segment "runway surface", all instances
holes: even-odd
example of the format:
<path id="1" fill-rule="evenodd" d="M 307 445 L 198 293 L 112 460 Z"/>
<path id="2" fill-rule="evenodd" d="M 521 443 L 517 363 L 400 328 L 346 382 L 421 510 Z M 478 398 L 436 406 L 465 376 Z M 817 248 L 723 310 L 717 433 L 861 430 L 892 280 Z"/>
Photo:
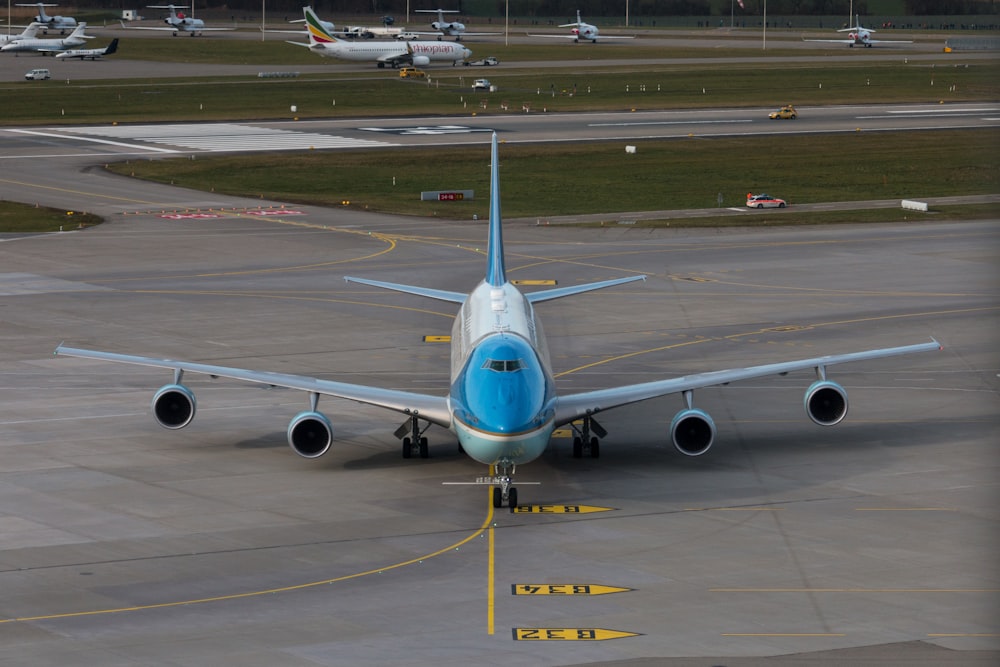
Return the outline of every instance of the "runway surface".
<path id="1" fill-rule="evenodd" d="M 149 416 L 149 399 L 169 373 L 50 356 L 56 343 L 300 373 L 421 391 L 446 391 L 448 347 L 423 338 L 449 332 L 453 312 L 440 304 L 343 283 L 345 274 L 463 290 L 482 277 L 484 225 L 361 215 L 298 207 L 282 216 L 248 215 L 236 200 L 222 218 L 118 217 L 96 229 L 0 242 L 0 374 L 0 526 L 0 661 L 13 664 L 468 665 L 570 665 L 656 658 L 651 664 L 707 664 L 679 658 L 716 656 L 710 664 L 766 664 L 748 656 L 794 656 L 792 664 L 819 664 L 846 648 L 865 659 L 890 654 L 897 663 L 994 664 L 998 650 L 997 491 L 997 234 L 995 224 L 975 223 L 702 232 L 618 228 L 579 230 L 511 223 L 506 230 L 511 278 L 578 282 L 647 272 L 648 282 L 547 305 L 541 312 L 563 390 L 595 388 L 711 369 L 939 339 L 945 351 L 831 370 L 850 394 L 851 414 L 838 428 L 816 428 L 801 411 L 808 373 L 696 392 L 696 405 L 714 415 L 719 442 L 704 458 L 686 459 L 667 445 L 667 426 L 682 402 L 674 396 L 607 413 L 601 459 L 572 460 L 566 438 L 556 438 L 545 457 L 519 471 L 522 508 L 496 514 L 481 487 L 443 486 L 487 472 L 460 454 L 450 434 L 432 428 L 430 460 L 401 460 L 394 414 L 335 400 L 320 401 L 336 426 L 338 444 L 320 461 L 299 460 L 284 444 L 284 427 L 309 401 L 300 394 L 190 376 L 200 413 L 184 432 L 164 431 Z"/>
<path id="2" fill-rule="evenodd" d="M 683 402 L 674 396 L 605 413 L 601 459 L 574 459 L 562 433 L 540 460 L 519 470 L 520 511 L 496 513 L 483 487 L 451 486 L 488 472 L 459 453 L 450 433 L 431 429 L 431 459 L 401 459 L 395 414 L 327 398 L 319 405 L 334 421 L 337 443 L 320 461 L 300 460 L 285 445 L 285 427 L 309 402 L 299 393 L 200 377 L 185 378 L 199 400 L 195 423 L 178 433 L 160 429 L 149 414 L 149 400 L 171 373 L 51 356 L 57 343 L 302 374 L 425 392 L 446 392 L 448 348 L 433 337 L 449 333 L 453 309 L 438 303 L 344 283 L 345 274 L 464 291 L 482 277 L 485 224 L 380 216 L 189 191 L 111 176 L 94 166 L 125 157 L 249 150 L 311 142 L 362 146 L 482 143 L 495 120 L 386 119 L 305 123 L 250 123 L 5 129 L 0 197 L 99 213 L 109 222 L 84 232 L 0 237 L 0 628 L 0 664 L 73 665 L 582 665 L 753 666 L 766 664 L 995 665 L 1000 657 L 1000 586 L 998 514 L 998 233 L 995 221 L 791 229 L 649 230 L 622 225 L 583 230 L 510 221 L 505 229 L 510 277 L 566 284 L 645 273 L 646 282 L 544 305 L 540 310 L 563 391 L 600 388 L 695 372 L 939 339 L 944 351 L 830 369 L 852 401 L 846 422 L 829 430 L 812 425 L 801 410 L 802 395 L 813 377 L 799 374 L 698 391 L 694 400 L 720 427 L 711 452 L 690 460 L 669 447 L 668 426 Z M 756 110 L 502 119 L 509 140 L 536 141 L 556 133 L 626 138 L 684 133 L 842 131 L 852 127 L 994 126 L 996 105 L 873 107 L 808 109 L 794 124 L 765 121 Z"/>

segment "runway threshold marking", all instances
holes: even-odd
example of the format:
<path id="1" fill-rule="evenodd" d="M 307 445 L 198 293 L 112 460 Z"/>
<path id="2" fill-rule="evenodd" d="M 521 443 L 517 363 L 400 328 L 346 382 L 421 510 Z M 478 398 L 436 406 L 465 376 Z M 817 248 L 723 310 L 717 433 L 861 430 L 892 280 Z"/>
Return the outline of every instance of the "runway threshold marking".
<path id="1" fill-rule="evenodd" d="M 641 636 L 641 633 L 628 632 L 601 628 L 511 628 L 514 641 L 604 641 L 614 639 Z"/>
<path id="2" fill-rule="evenodd" d="M 635 589 L 595 584 L 511 584 L 511 594 L 515 596 L 591 596 L 604 595 L 631 591 Z"/>

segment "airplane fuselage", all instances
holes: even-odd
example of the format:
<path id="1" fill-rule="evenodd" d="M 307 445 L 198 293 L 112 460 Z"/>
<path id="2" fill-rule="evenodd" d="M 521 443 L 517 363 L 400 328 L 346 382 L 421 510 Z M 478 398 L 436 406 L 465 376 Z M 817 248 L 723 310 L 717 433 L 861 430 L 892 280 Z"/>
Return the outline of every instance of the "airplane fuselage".
<path id="1" fill-rule="evenodd" d="M 483 280 L 471 293 L 459 311 L 452 329 L 451 386 L 449 404 L 452 417 L 452 427 L 468 455 L 481 463 L 492 464 L 502 460 L 516 465 L 526 463 L 541 455 L 548 443 L 554 428 L 555 404 L 555 385 L 543 332 L 529 301 L 509 281 L 496 287 Z"/>
<path id="2" fill-rule="evenodd" d="M 452 43 L 428 42 L 372 41 L 358 42 L 338 41 L 334 43 L 313 45 L 312 49 L 324 56 L 354 61 L 386 61 L 396 58 L 402 58 L 411 52 L 415 66 L 425 65 L 424 61 L 447 61 L 454 62 L 468 58 L 471 52 L 463 46 Z"/>

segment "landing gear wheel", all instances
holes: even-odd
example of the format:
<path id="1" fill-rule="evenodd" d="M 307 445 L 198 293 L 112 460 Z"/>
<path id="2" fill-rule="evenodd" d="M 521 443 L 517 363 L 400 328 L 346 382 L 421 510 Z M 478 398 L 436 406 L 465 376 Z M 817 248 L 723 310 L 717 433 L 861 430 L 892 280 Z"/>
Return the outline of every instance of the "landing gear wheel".
<path id="1" fill-rule="evenodd" d="M 493 508 L 502 508 L 502 491 L 498 486 L 493 489 Z"/>
<path id="2" fill-rule="evenodd" d="M 511 513 L 514 513 L 518 505 L 517 498 L 517 488 L 511 487 L 508 494 L 508 505 Z"/>
<path id="3" fill-rule="evenodd" d="M 425 437 L 421 437 L 419 440 L 419 454 L 420 458 L 425 459 L 429 458 L 429 454 L 428 439 Z"/>
<path id="4" fill-rule="evenodd" d="M 600 446 L 598 438 L 595 437 L 590 440 L 590 454 L 591 458 L 599 458 L 600 454 Z"/>
<path id="5" fill-rule="evenodd" d="M 582 439 L 579 437 L 574 437 L 573 442 L 573 458 L 582 458 L 583 452 Z"/>
<path id="6" fill-rule="evenodd" d="M 405 460 L 411 458 L 412 454 L 412 440 L 408 437 L 403 439 L 402 444 L 402 456 Z"/>

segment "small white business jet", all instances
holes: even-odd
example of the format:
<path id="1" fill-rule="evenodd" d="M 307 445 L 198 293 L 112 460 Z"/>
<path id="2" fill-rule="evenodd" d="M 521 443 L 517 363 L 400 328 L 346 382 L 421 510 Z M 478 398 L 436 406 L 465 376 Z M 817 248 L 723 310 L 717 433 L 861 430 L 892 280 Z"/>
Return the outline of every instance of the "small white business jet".
<path id="1" fill-rule="evenodd" d="M 838 30 L 838 32 L 845 32 L 850 33 L 846 39 L 804 39 L 803 41 L 810 42 L 833 43 L 846 44 L 850 49 L 857 45 L 869 48 L 877 44 L 910 44 L 913 40 L 881 40 L 873 39 L 872 35 L 876 30 L 862 27 L 860 19 L 860 15 L 856 15 L 856 26 Z"/>
<path id="2" fill-rule="evenodd" d="M 175 38 L 180 31 L 190 33 L 192 37 L 213 31 L 231 31 L 235 28 L 227 27 L 206 27 L 203 20 L 186 16 L 182 10 L 189 7 L 185 5 L 170 5 L 151 5 L 147 8 L 164 9 L 169 9 L 169 16 L 162 21 L 171 27 L 134 26 L 130 26 L 122 22 L 122 28 L 132 30 L 172 31 Z"/>
<path id="3" fill-rule="evenodd" d="M 414 12 L 421 13 L 433 13 L 437 15 L 437 20 L 430 23 L 431 27 L 438 33 L 418 32 L 414 34 L 425 35 L 438 35 L 437 40 L 441 41 L 444 36 L 451 36 L 455 37 L 455 41 L 460 41 L 465 36 L 479 36 L 496 35 L 501 33 L 495 32 L 467 32 L 466 27 L 463 23 L 456 21 L 448 21 L 444 18 L 444 14 L 449 13 L 459 13 L 459 10 L 429 9 L 430 10 L 418 9 Z"/>
<path id="4" fill-rule="evenodd" d="M 21 33 L 16 35 L 12 34 L 6 34 L 0 35 L 0 46 L 4 45 L 11 42 L 24 39 L 32 39 L 36 37 L 38 30 L 44 27 L 42 23 L 33 22 L 25 27 Z"/>
<path id="5" fill-rule="evenodd" d="M 1 52 L 33 52 L 45 54 L 56 53 L 84 44 L 86 40 L 95 38 L 84 34 L 87 23 L 81 22 L 70 34 L 63 38 L 53 39 L 37 38 L 28 38 L 12 40 L 0 48 Z"/>
<path id="6" fill-rule="evenodd" d="M 534 310 L 535 304 L 646 279 L 642 275 L 549 289 L 522 294 L 506 277 L 502 234 L 497 135 L 493 133 L 491 145 L 489 223 L 485 276 L 469 294 L 351 277 L 346 281 L 458 304 L 458 312 L 452 327 L 450 389 L 445 397 L 301 376 L 58 346 L 54 354 L 169 369 L 174 380 L 159 389 L 152 399 L 152 412 L 159 425 L 173 430 L 188 426 L 195 415 L 196 404 L 193 392 L 182 384 L 184 373 L 195 373 L 305 391 L 309 396 L 309 408 L 292 418 L 287 430 L 287 442 L 298 455 L 311 459 L 324 455 L 333 445 L 333 423 L 317 409 L 320 396 L 333 396 L 405 414 L 405 422 L 394 432 L 402 441 L 402 457 L 428 457 L 428 440 L 423 434 L 433 424 L 454 432 L 464 452 L 478 462 L 494 467 L 497 475 L 470 482 L 493 486 L 493 507 L 509 506 L 513 512 L 519 502 L 512 478 L 516 467 L 533 461 L 545 451 L 555 428 L 568 425 L 578 434 L 573 443 L 573 457 L 599 456 L 599 440 L 607 434 L 594 417 L 602 411 L 670 394 L 681 394 L 684 406 L 673 419 L 669 431 L 673 446 L 684 455 L 699 456 L 711 449 L 717 430 L 709 414 L 694 407 L 694 390 L 765 376 L 813 369 L 816 377 L 805 392 L 804 405 L 807 416 L 819 425 L 832 426 L 844 419 L 848 408 L 846 391 L 827 376 L 832 365 L 942 349 L 936 341 L 883 349 L 703 373 L 624 386 L 562 395 L 558 394 L 545 338 Z"/>
<path id="7" fill-rule="evenodd" d="M 54 7 L 58 6 L 57 4 L 43 3 L 19 3 L 15 6 L 24 7 L 38 7 L 38 13 L 32 21 L 42 24 L 45 34 L 50 29 L 55 30 L 59 30 L 61 34 L 66 34 L 66 30 L 71 30 L 77 27 L 77 22 L 73 17 L 53 16 L 46 15 L 45 7 Z"/>
<path id="8" fill-rule="evenodd" d="M 582 40 L 588 40 L 593 43 L 597 43 L 600 34 L 599 27 L 582 21 L 580 10 L 577 10 L 577 18 L 576 22 L 562 24 L 558 27 L 567 27 L 571 28 L 570 35 L 562 34 L 558 35 L 548 34 L 529 34 L 529 36 L 550 38 L 571 39 L 578 44 Z M 634 36 L 615 35 L 600 37 L 601 40 L 612 39 L 634 39 Z"/>
<path id="9" fill-rule="evenodd" d="M 424 41 L 375 41 L 356 42 L 338 38 L 324 26 L 310 6 L 303 8 L 309 43 L 288 42 L 295 45 L 307 47 L 318 55 L 352 61 L 374 61 L 380 69 L 388 65 L 394 68 L 404 65 L 422 67 L 434 62 L 450 62 L 455 64 L 469 59 L 472 52 L 467 48 L 459 44 Z"/>
<path id="10" fill-rule="evenodd" d="M 110 55 L 116 52 L 118 47 L 119 39 L 115 38 L 108 46 L 102 48 L 86 49 L 72 49 L 60 52 L 55 55 L 55 59 L 70 59 L 77 58 L 81 60 L 95 60 L 102 59 L 105 55 Z"/>

